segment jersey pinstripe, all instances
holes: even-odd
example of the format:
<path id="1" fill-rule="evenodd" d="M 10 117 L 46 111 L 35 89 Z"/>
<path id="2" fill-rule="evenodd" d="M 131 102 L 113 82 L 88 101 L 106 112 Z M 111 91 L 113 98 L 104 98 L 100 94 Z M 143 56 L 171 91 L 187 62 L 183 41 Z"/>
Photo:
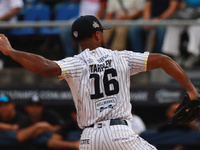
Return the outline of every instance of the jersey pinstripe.
<path id="1" fill-rule="evenodd" d="M 147 61 L 149 53 L 148 52 L 142 53 L 137 53 L 130 51 L 114 51 L 100 47 L 96 49 L 91 51 L 88 48 L 78 55 L 60 60 L 55 62 L 60 66 L 62 71 L 62 75 L 58 77 L 60 80 L 65 79 L 68 83 L 70 87 L 77 110 L 78 119 L 78 123 L 81 128 L 88 126 L 102 120 L 114 119 L 119 118 L 125 119 L 131 121 L 132 116 L 131 112 L 130 95 L 130 76 L 138 73 L 146 71 Z"/>
<path id="2" fill-rule="evenodd" d="M 81 137 L 79 149 L 82 150 L 157 150 L 154 146 L 150 144 L 146 141 L 144 140 L 132 130 L 131 129 L 130 127 L 121 125 L 117 125 L 115 126 L 111 126 L 106 128 L 106 127 L 101 129 L 97 128 L 86 128 L 83 132 L 82 136 Z"/>

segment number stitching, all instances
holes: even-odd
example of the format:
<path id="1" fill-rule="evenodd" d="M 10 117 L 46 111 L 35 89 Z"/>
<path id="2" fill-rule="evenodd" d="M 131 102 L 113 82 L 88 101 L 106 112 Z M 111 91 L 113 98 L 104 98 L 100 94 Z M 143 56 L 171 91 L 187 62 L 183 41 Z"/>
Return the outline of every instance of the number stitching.
<path id="1" fill-rule="evenodd" d="M 110 79 L 109 81 L 108 77 L 109 73 L 112 77 L 116 77 L 117 76 L 117 72 L 114 68 L 110 68 L 110 69 L 105 70 L 103 78 L 103 82 L 105 93 L 108 96 L 115 95 L 113 94 L 118 94 L 119 92 L 119 84 L 117 80 L 115 79 Z M 90 79 L 94 78 L 94 84 L 95 94 L 90 95 L 91 100 L 92 99 L 96 99 L 104 97 L 103 91 L 101 94 L 100 88 L 100 84 L 99 75 L 94 73 L 92 74 L 90 74 Z M 110 86 L 111 85 L 113 85 L 113 89 L 111 91 Z"/>

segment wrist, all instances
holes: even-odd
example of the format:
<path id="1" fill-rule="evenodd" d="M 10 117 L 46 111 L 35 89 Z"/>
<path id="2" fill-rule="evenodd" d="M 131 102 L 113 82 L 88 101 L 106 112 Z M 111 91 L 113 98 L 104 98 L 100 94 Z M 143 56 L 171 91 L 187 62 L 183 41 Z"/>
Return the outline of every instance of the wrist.
<path id="1" fill-rule="evenodd" d="M 199 93 L 195 90 L 191 90 L 193 91 L 187 91 L 188 94 L 190 99 L 193 100 L 197 99 L 199 97 Z"/>

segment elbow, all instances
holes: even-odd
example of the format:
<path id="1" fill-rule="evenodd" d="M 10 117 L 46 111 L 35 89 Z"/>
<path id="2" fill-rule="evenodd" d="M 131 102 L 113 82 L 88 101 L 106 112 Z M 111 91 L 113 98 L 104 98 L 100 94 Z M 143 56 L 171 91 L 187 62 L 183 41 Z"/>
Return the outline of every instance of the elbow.
<path id="1" fill-rule="evenodd" d="M 159 68 L 164 68 L 166 67 L 174 61 L 169 57 L 169 56 L 161 54 L 150 54 L 149 58 L 148 59 L 147 66 L 147 70 L 151 70 Z"/>
<path id="2" fill-rule="evenodd" d="M 48 68 L 44 68 L 41 72 L 40 74 L 43 76 L 48 77 L 52 76 L 51 75 L 51 73 Z"/>
<path id="3" fill-rule="evenodd" d="M 162 55 L 163 59 L 166 61 L 172 61 L 172 58 L 166 55 Z"/>
<path id="4" fill-rule="evenodd" d="M 24 142 L 25 140 L 22 134 L 20 132 L 18 133 L 17 133 L 16 137 L 18 142 Z"/>
<path id="5" fill-rule="evenodd" d="M 169 56 L 165 55 L 160 55 L 160 58 L 158 59 L 158 63 L 161 69 L 162 68 L 168 66 L 170 62 L 174 62 L 173 61 Z"/>
<path id="6" fill-rule="evenodd" d="M 53 140 L 50 139 L 47 144 L 47 147 L 50 148 L 56 148 L 54 143 Z"/>
<path id="7" fill-rule="evenodd" d="M 45 61 L 44 65 L 43 63 L 41 70 L 40 68 L 40 75 L 44 76 L 48 76 L 46 77 L 50 76 L 51 71 L 51 67 L 50 66 L 52 65 L 48 65 L 50 64 Z"/>
<path id="8" fill-rule="evenodd" d="M 51 67 L 49 65 L 45 64 L 42 65 L 41 65 L 34 71 L 32 71 L 43 76 L 47 76 L 45 77 L 51 76 L 52 72 L 51 71 Z"/>
<path id="9" fill-rule="evenodd" d="M 61 70 L 59 66 L 54 62 L 47 62 L 44 64 L 43 65 L 42 69 L 39 70 L 41 70 L 39 74 L 41 74 L 43 76 L 50 77 L 57 76 L 61 75 Z"/>

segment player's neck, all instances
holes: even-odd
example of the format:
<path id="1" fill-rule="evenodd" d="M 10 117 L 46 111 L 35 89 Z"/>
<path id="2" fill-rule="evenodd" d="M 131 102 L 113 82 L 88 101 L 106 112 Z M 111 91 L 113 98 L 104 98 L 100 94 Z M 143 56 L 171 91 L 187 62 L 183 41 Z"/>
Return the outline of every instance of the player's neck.
<path id="1" fill-rule="evenodd" d="M 99 43 L 93 40 L 88 40 L 86 41 L 82 41 L 79 43 L 81 47 L 81 48 L 83 52 L 85 49 L 93 50 L 101 46 L 102 45 L 97 44 Z"/>

